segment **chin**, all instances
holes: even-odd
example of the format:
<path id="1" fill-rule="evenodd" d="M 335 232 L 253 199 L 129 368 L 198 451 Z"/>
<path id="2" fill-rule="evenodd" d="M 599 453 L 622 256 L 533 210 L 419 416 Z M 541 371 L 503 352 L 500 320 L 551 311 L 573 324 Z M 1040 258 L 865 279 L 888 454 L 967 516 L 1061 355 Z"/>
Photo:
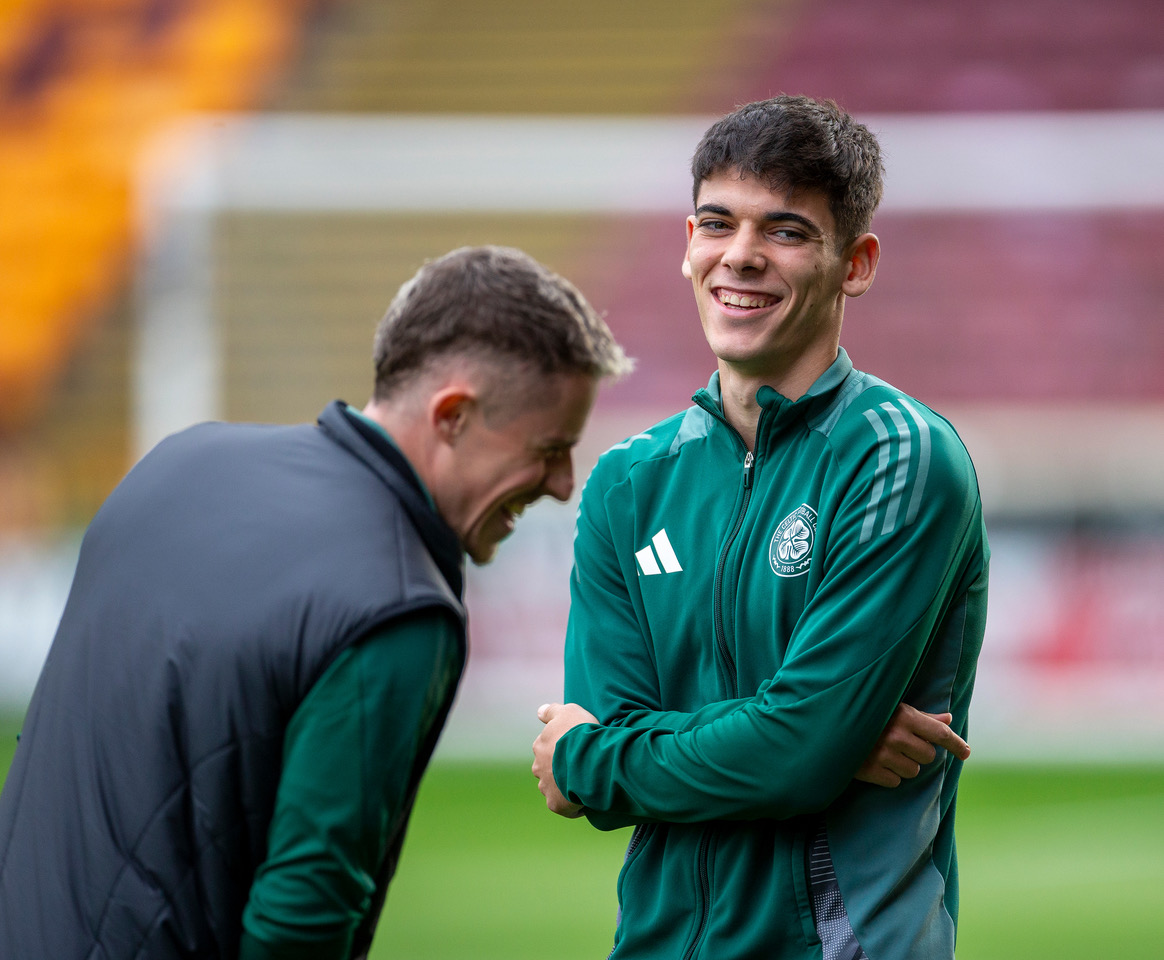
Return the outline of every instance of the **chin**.
<path id="1" fill-rule="evenodd" d="M 476 544 L 470 545 L 466 545 L 466 552 L 469 558 L 475 565 L 480 566 L 488 564 L 495 558 L 498 546 L 498 543 L 494 542 L 486 545 Z"/>
<path id="2" fill-rule="evenodd" d="M 737 362 L 749 359 L 762 352 L 765 345 L 754 336 L 752 331 L 743 332 L 742 337 L 740 331 L 726 331 L 718 335 L 714 333 L 706 337 L 709 345 L 717 356 Z"/>

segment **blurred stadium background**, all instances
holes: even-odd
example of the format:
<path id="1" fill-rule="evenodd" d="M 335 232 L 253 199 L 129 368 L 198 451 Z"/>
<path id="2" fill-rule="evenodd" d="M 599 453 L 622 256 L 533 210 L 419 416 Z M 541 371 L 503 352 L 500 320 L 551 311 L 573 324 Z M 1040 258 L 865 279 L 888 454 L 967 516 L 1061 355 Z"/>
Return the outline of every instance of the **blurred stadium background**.
<path id="1" fill-rule="evenodd" d="M 568 3 L 544 0 L 0 0 L 0 709 L 19 718 L 60 615 L 80 535 L 101 500 L 140 454 L 165 433 L 205 417 L 289 422 L 313 418 L 330 398 L 367 399 L 371 330 L 395 290 L 425 259 L 467 242 L 516 244 L 574 280 L 604 313 L 640 369 L 603 394 L 578 461 L 581 477 L 602 448 L 682 405 L 713 369 L 679 265 L 690 192 L 686 162 L 711 116 L 779 91 L 833 97 L 883 135 L 888 164 L 887 199 L 874 225 L 885 251 L 874 290 L 849 306 L 843 341 L 856 363 L 914 394 L 958 425 L 978 465 L 994 553 L 990 620 L 971 724 L 980 781 L 969 777 L 965 818 L 998 840 L 991 808 L 1040 821 L 1030 803 L 990 793 L 991 778 L 1049 763 L 1104 764 L 1109 801 L 1081 801 L 1080 830 L 1124 824 L 1142 861 L 1118 869 L 1138 893 L 1118 898 L 1151 925 L 1151 956 L 1164 932 L 1164 825 L 1164 270 L 1164 6 L 1156 0 L 701 0 Z M 551 505 L 530 510 L 494 565 L 471 572 L 472 664 L 439 756 L 517 769 L 527 755 L 536 705 L 559 696 L 573 510 Z M 560 851 L 564 873 L 583 856 L 582 827 L 554 824 L 532 841 Z M 446 769 L 432 787 L 460 812 L 489 810 Z M 1021 895 L 1004 860 L 976 889 L 1005 905 Z M 1024 790 L 1067 795 L 1059 771 L 1040 766 Z M 618 859 L 616 835 L 597 882 L 608 900 Z M 1042 956 L 1034 948 L 990 953 L 985 932 L 975 956 Z M 1096 926 L 1120 920 L 1087 893 Z M 536 820 L 536 793 L 517 809 Z"/>

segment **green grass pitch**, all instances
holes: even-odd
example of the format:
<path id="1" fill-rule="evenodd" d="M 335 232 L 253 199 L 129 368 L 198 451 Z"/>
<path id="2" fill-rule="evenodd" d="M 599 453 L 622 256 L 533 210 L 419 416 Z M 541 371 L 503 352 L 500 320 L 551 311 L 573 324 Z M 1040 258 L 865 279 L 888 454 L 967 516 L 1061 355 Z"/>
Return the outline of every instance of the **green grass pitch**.
<path id="1" fill-rule="evenodd" d="M 961 905 L 958 960 L 1102 960 L 1160 955 L 1164 938 L 1164 766 L 1041 767 L 974 765 L 966 766 L 958 801 Z M 609 951 L 616 907 L 614 885 L 629 832 L 600 833 L 584 822 L 563 821 L 545 811 L 528 768 L 445 764 L 433 768 L 424 784 L 371 960 L 452 960 L 469 956 L 515 960 L 601 960 Z"/>
<path id="2" fill-rule="evenodd" d="M 965 960 L 1099 960 L 1160 955 L 1164 938 L 1164 766 L 999 766 L 972 760 L 966 767 L 959 797 L 959 851 L 962 885 L 958 959 Z M 629 831 L 601 833 L 582 821 L 566 821 L 546 813 L 527 764 L 436 763 L 422 786 L 397 878 L 391 889 L 370 960 L 545 960 L 602 960 L 609 951 L 616 910 L 614 884 Z M 0 779 L 6 773 L 14 745 L 15 721 L 0 721 Z"/>

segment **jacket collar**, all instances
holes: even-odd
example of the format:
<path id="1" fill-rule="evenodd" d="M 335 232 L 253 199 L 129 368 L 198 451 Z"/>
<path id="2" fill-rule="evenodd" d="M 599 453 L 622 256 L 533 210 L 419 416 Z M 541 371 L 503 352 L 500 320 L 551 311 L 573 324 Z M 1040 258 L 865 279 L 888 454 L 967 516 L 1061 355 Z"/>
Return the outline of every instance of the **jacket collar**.
<path id="1" fill-rule="evenodd" d="M 395 495 L 409 516 L 448 584 L 458 598 L 463 597 L 464 555 L 458 536 L 432 506 L 412 466 L 400 450 L 375 428 L 349 413 L 343 400 L 335 400 L 319 414 L 318 425 L 328 437 L 371 469 Z"/>
<path id="2" fill-rule="evenodd" d="M 806 417 L 813 411 L 830 403 L 836 393 L 853 372 L 853 365 L 844 348 L 838 348 L 838 355 L 832 364 L 827 368 L 798 400 L 791 402 L 791 406 L 802 411 Z M 766 409 L 790 403 L 784 396 L 770 386 L 762 386 L 756 393 L 757 402 Z M 710 400 L 716 409 L 722 412 L 722 399 L 718 369 L 711 376 L 706 388 L 698 392 L 693 399 L 703 395 Z"/>

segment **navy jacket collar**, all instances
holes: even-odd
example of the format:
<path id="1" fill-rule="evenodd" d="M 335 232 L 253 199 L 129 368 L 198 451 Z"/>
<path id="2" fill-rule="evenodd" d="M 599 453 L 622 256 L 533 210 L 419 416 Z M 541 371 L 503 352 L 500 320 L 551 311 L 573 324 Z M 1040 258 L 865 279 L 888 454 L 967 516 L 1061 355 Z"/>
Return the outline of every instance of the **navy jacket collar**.
<path id="1" fill-rule="evenodd" d="M 408 514 L 445 579 L 458 598 L 463 596 L 464 555 L 458 536 L 430 504 L 411 465 L 398 448 L 372 427 L 348 412 L 346 403 L 336 399 L 322 411 L 318 419 L 318 426 L 336 443 L 365 464 L 393 491 Z"/>

